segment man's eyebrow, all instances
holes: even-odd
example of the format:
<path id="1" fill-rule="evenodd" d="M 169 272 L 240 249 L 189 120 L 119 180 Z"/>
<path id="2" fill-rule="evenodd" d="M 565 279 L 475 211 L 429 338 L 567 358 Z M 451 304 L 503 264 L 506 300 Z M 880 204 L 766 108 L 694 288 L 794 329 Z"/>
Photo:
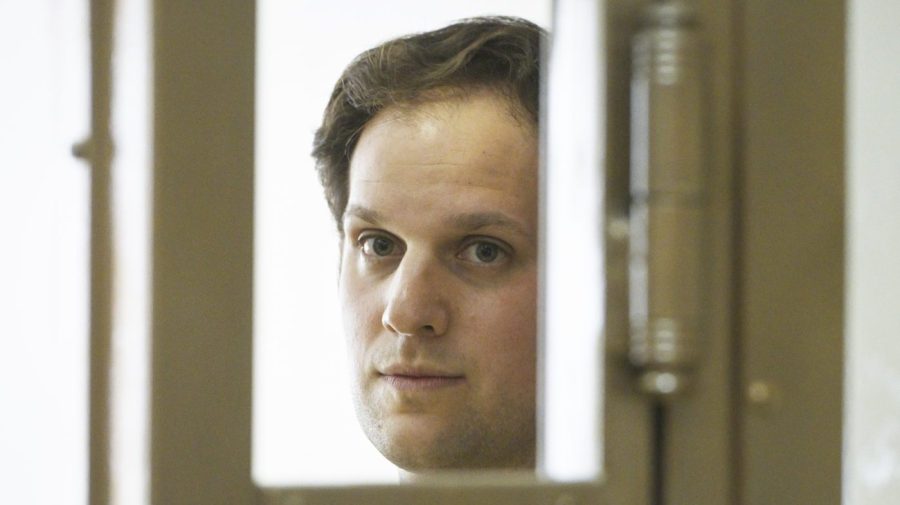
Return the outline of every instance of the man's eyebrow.
<path id="1" fill-rule="evenodd" d="M 459 214 L 449 217 L 447 221 L 448 225 L 460 230 L 473 231 L 493 226 L 505 228 L 528 238 L 534 238 L 526 227 L 516 220 L 501 212 L 473 212 Z M 360 205 L 349 205 L 344 213 L 344 219 L 355 217 L 364 221 L 377 225 L 386 221 L 385 217 L 377 211 Z"/>
<path id="2" fill-rule="evenodd" d="M 474 231 L 488 227 L 495 226 L 509 229 L 519 234 L 529 238 L 533 235 L 518 221 L 501 212 L 478 212 L 474 213 L 469 213 L 459 214 L 450 218 L 449 221 L 454 227 L 470 231 Z"/>
<path id="3" fill-rule="evenodd" d="M 378 212 L 369 208 L 357 205 L 351 205 L 346 208 L 343 219 L 347 219 L 349 217 L 356 217 L 373 224 L 376 224 L 384 221 L 383 216 Z"/>

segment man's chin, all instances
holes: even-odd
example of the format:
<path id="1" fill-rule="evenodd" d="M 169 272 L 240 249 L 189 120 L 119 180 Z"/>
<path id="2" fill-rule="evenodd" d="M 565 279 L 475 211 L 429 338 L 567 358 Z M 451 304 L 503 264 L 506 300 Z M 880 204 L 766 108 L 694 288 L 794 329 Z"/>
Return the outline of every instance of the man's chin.
<path id="1" fill-rule="evenodd" d="M 524 469 L 534 468 L 534 416 L 521 419 L 499 413 L 495 416 L 496 422 L 490 422 L 459 406 L 455 407 L 428 405 L 418 409 L 398 408 L 372 408 L 371 404 L 359 403 L 357 411 L 358 417 L 365 434 L 382 455 L 402 470 L 416 473 L 437 470 Z"/>
<path id="2" fill-rule="evenodd" d="M 467 437 L 438 420 L 430 420 L 421 416 L 402 416 L 402 418 L 385 422 L 381 427 L 381 433 L 369 437 L 383 455 L 390 461 L 404 471 L 417 473 L 432 470 L 463 468 L 467 467 L 473 458 L 466 455 L 466 451 L 458 443 Z"/>
<path id="3" fill-rule="evenodd" d="M 370 439 L 376 447 L 386 458 L 403 471 L 414 474 L 447 470 L 515 469 L 527 470 L 534 468 L 533 440 L 517 448 L 522 450 L 500 449 L 489 440 L 485 440 L 485 431 L 467 425 L 457 426 L 432 418 L 416 416 L 404 416 L 400 419 L 393 419 L 381 423 L 379 433 L 368 433 Z"/>

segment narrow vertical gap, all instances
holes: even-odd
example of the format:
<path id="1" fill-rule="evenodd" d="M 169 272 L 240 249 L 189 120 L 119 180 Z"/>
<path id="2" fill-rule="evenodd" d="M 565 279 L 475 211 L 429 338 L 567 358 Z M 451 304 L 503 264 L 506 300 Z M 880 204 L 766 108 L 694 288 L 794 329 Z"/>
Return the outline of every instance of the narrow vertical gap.
<path id="1" fill-rule="evenodd" d="M 731 358 L 732 366 L 731 381 L 730 422 L 732 429 L 730 453 L 731 457 L 731 504 L 740 505 L 743 501 L 743 469 L 744 461 L 742 440 L 744 436 L 743 411 L 743 368 L 744 352 L 743 345 L 744 263 L 745 241 L 745 221 L 743 210 L 745 180 L 744 165 L 743 107 L 744 93 L 744 55 L 746 44 L 746 35 L 743 23 L 745 16 L 745 3 L 741 0 L 734 0 L 732 15 L 733 44 L 732 49 L 732 65 L 731 144 L 733 164 L 731 181 L 732 215 L 732 280 L 730 305 L 732 313 Z"/>
<path id="2" fill-rule="evenodd" d="M 665 465 L 666 457 L 665 448 L 666 442 L 665 438 L 666 424 L 666 410 L 663 404 L 657 402 L 654 404 L 651 417 L 652 447 L 653 454 L 651 459 L 652 471 L 652 480 L 651 505 L 664 505 L 665 501 Z"/>

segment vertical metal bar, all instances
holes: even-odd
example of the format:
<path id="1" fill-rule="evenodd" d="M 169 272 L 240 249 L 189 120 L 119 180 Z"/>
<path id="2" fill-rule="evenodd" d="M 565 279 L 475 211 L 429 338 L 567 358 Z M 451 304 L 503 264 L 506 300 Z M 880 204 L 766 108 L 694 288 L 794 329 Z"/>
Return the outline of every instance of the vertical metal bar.
<path id="1" fill-rule="evenodd" d="M 652 405 L 646 396 L 635 394 L 633 373 L 627 361 L 629 324 L 628 275 L 628 234 L 630 123 L 629 96 L 631 40 L 640 11 L 649 2 L 644 0 L 604 0 L 605 10 L 602 35 L 605 55 L 605 130 L 601 133 L 605 151 L 605 197 L 604 208 L 607 230 L 605 257 L 606 296 L 604 343 L 604 406 L 603 425 L 605 485 L 611 503 L 646 504 L 651 503 L 653 479 L 651 459 L 653 455 Z"/>
<path id="2" fill-rule="evenodd" d="M 733 0 L 685 0 L 696 11 L 703 42 L 702 72 L 704 77 L 704 159 L 706 163 L 708 204 L 706 221 L 704 276 L 702 354 L 702 366 L 697 367 L 691 377 L 690 391 L 666 406 L 666 425 L 664 437 L 665 498 L 668 503 L 716 504 L 737 503 L 734 485 L 738 474 L 734 422 L 740 409 L 735 394 L 737 371 L 735 319 L 736 297 L 739 290 L 735 283 L 736 239 L 740 234 L 736 210 L 741 204 L 736 200 L 735 175 L 739 171 L 737 159 L 740 146 L 736 100 L 743 81 L 735 71 L 740 52 L 738 39 L 734 28 L 744 2 Z"/>
<path id="3" fill-rule="evenodd" d="M 246 505 L 254 502 L 256 492 L 251 479 L 252 252 L 253 244 L 255 1 L 156 0 L 154 4 L 153 176 L 151 428 L 151 503 L 155 505 Z"/>
<path id="4" fill-rule="evenodd" d="M 110 384 L 112 309 L 112 246 L 110 168 L 112 145 L 110 134 L 110 109 L 113 0 L 90 0 L 91 93 L 91 137 L 77 151 L 89 158 L 92 172 L 91 179 L 90 298 L 90 400 L 89 415 L 90 421 L 89 504 L 94 505 L 108 505 L 110 495 Z"/>
<path id="5" fill-rule="evenodd" d="M 838 504 L 842 499 L 843 410 L 846 295 L 845 289 L 846 71 L 847 1 L 791 2 L 756 0 L 743 2 L 739 28 L 743 41 L 739 63 L 743 87 L 739 105 L 742 148 L 738 180 L 742 194 L 740 260 L 740 340 L 742 419 L 739 435 L 741 463 L 740 503 L 778 505 L 803 503 Z M 895 224 L 897 216 L 882 216 Z"/>

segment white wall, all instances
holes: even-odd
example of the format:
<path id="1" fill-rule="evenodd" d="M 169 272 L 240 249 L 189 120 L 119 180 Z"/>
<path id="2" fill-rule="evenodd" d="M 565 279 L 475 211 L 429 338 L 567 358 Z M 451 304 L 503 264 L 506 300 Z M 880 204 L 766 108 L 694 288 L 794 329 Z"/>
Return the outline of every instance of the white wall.
<path id="1" fill-rule="evenodd" d="M 850 0 L 848 40 L 848 111 L 847 244 L 847 349 L 844 505 L 895 505 L 900 502 L 900 24 L 900 3 L 896 0 Z"/>
<path id="2" fill-rule="evenodd" d="M 41 504 L 80 505 L 87 504 L 88 316 L 88 227 L 89 167 L 71 156 L 71 146 L 88 133 L 89 107 L 87 0 L 34 0 L 25 2 L 0 0 L 0 221 L 0 503 L 23 505 Z"/>

